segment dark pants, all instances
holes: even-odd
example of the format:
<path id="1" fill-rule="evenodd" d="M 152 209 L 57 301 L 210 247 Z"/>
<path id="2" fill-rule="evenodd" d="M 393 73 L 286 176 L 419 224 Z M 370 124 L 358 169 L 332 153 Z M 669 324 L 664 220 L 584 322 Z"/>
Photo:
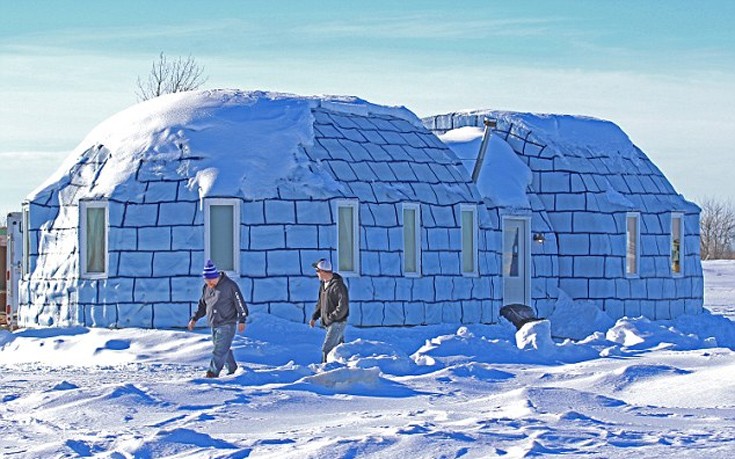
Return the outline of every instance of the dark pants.
<path id="1" fill-rule="evenodd" d="M 326 327 L 326 333 L 322 349 L 322 362 L 326 362 L 326 358 L 330 351 L 340 344 L 344 343 L 344 332 L 347 324 L 346 320 L 341 322 L 335 322 Z"/>
<path id="2" fill-rule="evenodd" d="M 210 372 L 218 377 L 223 367 L 227 367 L 228 373 L 232 373 L 238 368 L 232 352 L 231 347 L 235 334 L 237 328 L 237 324 L 224 324 L 216 327 L 212 327 L 213 349 L 213 353 L 209 368 Z"/>

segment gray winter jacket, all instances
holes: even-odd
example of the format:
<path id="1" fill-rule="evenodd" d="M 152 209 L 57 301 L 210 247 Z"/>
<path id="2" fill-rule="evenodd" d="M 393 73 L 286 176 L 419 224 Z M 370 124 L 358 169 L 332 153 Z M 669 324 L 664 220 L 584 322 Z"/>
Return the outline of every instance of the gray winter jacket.
<path id="1" fill-rule="evenodd" d="M 334 273 L 332 278 L 328 283 L 320 282 L 319 295 L 315 310 L 312 316 L 313 321 L 321 318 L 322 324 L 326 327 L 335 322 L 341 322 L 347 320 L 349 313 L 349 301 L 348 292 L 342 278 L 339 274 Z"/>
<path id="2" fill-rule="evenodd" d="M 237 323 L 244 323 L 249 313 L 247 306 L 243 299 L 242 294 L 237 284 L 222 272 L 220 272 L 219 280 L 216 286 L 212 288 L 205 284 L 202 290 L 202 296 L 199 301 L 197 310 L 191 319 L 195 321 L 207 315 L 207 320 L 210 327 L 217 327 L 224 324 Z"/>

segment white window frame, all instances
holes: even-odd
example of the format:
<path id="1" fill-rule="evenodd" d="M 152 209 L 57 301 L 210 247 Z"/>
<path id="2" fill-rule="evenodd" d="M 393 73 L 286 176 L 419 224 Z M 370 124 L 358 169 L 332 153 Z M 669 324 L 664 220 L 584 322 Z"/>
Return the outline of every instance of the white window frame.
<path id="1" fill-rule="evenodd" d="M 478 233 L 477 210 L 477 206 L 468 204 L 460 204 L 460 224 L 461 240 L 460 263 L 460 269 L 463 276 L 468 276 L 475 277 L 479 275 L 478 266 Z M 473 269 L 472 271 L 465 271 L 464 265 L 464 261 L 466 246 L 464 223 L 464 212 L 470 212 L 472 215 L 471 241 L 472 245 Z"/>
<path id="2" fill-rule="evenodd" d="M 233 270 L 218 269 L 225 272 L 228 276 L 233 277 L 239 276 L 240 270 L 240 249 L 241 245 L 240 224 L 241 219 L 240 215 L 241 199 L 233 198 L 206 198 L 204 201 L 204 260 L 211 259 L 211 233 L 210 229 L 211 221 L 211 216 L 210 212 L 211 206 L 229 206 L 233 207 Z"/>
<path id="3" fill-rule="evenodd" d="M 684 216 L 683 212 L 671 212 L 670 247 L 671 252 L 670 257 L 670 268 L 672 277 L 684 277 L 684 255 L 683 257 L 685 235 L 684 230 Z M 678 227 L 680 240 L 679 241 L 679 272 L 674 271 L 673 266 L 674 258 L 673 260 L 674 238 L 674 223 L 677 218 L 679 223 Z"/>
<path id="4" fill-rule="evenodd" d="M 30 246 L 31 248 L 30 239 L 30 206 L 27 202 L 22 205 L 21 221 L 22 255 L 21 260 L 22 270 L 21 270 L 23 278 L 29 278 L 31 270 L 30 263 Z"/>
<path id="5" fill-rule="evenodd" d="M 344 276 L 359 276 L 360 272 L 360 260 L 359 216 L 359 201 L 355 200 L 341 200 L 336 202 L 336 210 L 335 214 L 336 224 L 336 234 L 337 256 L 335 270 Z M 340 240 L 340 208 L 351 208 L 353 217 L 352 233 L 353 247 L 341 247 Z M 343 269 L 340 265 L 344 251 L 351 251 L 354 263 L 353 270 Z"/>
<path id="6" fill-rule="evenodd" d="M 404 203 L 402 207 L 403 233 L 403 272 L 405 277 L 421 277 L 422 269 L 421 264 L 422 244 L 421 235 L 422 231 L 421 226 L 421 206 L 417 203 Z M 406 253 L 406 229 L 405 225 L 406 211 L 408 210 L 414 212 L 414 253 L 415 259 L 413 260 L 417 271 L 407 271 L 406 266 L 408 260 Z"/>
<path id="7" fill-rule="evenodd" d="M 640 262 L 641 246 L 640 229 L 641 217 L 639 212 L 626 212 L 625 229 L 626 238 L 625 243 L 625 274 L 626 278 L 638 278 L 640 275 Z M 630 218 L 635 218 L 635 268 L 635 272 L 629 272 L 628 250 L 630 242 L 629 237 L 628 222 Z"/>
<path id="8" fill-rule="evenodd" d="M 108 277 L 109 271 L 109 207 L 107 201 L 79 201 L 79 257 L 80 277 L 87 279 L 103 279 Z M 87 231 L 88 227 L 87 212 L 91 208 L 99 208 L 104 209 L 105 225 L 103 230 L 104 244 L 105 249 L 104 254 L 103 271 L 99 272 L 89 272 L 87 264 Z"/>

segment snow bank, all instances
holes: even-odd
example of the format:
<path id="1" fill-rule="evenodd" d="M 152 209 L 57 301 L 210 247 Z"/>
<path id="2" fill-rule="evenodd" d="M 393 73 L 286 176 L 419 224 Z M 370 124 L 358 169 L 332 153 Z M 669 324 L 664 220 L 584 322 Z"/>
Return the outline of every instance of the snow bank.
<path id="1" fill-rule="evenodd" d="M 547 355 L 553 354 L 556 350 L 556 345 L 551 337 L 551 326 L 549 320 L 540 320 L 538 321 L 528 322 L 521 327 L 516 334 L 516 344 L 519 349 L 524 350 L 532 349 Z"/>
<path id="2" fill-rule="evenodd" d="M 644 317 L 620 319 L 605 335 L 610 342 L 619 344 L 626 350 L 647 350 L 664 348 L 678 350 L 691 350 L 718 347 L 725 347 L 735 350 L 735 322 L 721 316 L 716 316 L 706 313 L 695 315 L 685 315 L 671 321 L 652 321 Z"/>
<path id="3" fill-rule="evenodd" d="M 407 354 L 393 345 L 382 342 L 358 339 L 351 342 L 340 345 L 331 352 L 328 357 L 328 362 L 335 362 L 348 367 L 365 369 L 370 368 L 376 368 L 385 373 L 400 375 L 416 374 L 420 369 L 413 360 L 411 360 Z"/>
<path id="4" fill-rule="evenodd" d="M 16 364 L 31 361 L 44 364 L 82 367 L 100 365 L 119 365 L 144 361 L 150 363 L 167 363 L 173 361 L 191 363 L 196 359 L 196 355 L 209 349 L 208 337 L 196 334 L 186 334 L 179 331 L 131 329 L 108 330 L 96 328 L 74 327 L 70 328 L 24 329 L 11 333 L 5 332 L 0 336 L 0 355 L 3 363 Z"/>
<path id="5" fill-rule="evenodd" d="M 607 331 L 606 337 L 610 342 L 619 344 L 625 349 L 635 350 L 652 349 L 674 349 L 681 350 L 698 348 L 702 346 L 711 347 L 714 342 L 705 343 L 695 335 L 683 333 L 667 323 L 657 323 L 643 317 L 636 318 L 625 318 L 618 320 L 614 327 Z"/>
<path id="6" fill-rule="evenodd" d="M 569 338 L 577 340 L 583 339 L 598 331 L 606 331 L 614 325 L 615 321 L 611 318 L 594 303 L 586 301 L 574 301 L 563 291 L 559 289 L 559 296 L 552 313 L 549 317 L 551 324 L 551 335 L 558 338 Z"/>
<path id="7" fill-rule="evenodd" d="M 703 313 L 695 315 L 683 315 L 678 317 L 672 321 L 674 327 L 684 333 L 691 335 L 695 335 L 708 344 L 713 344 L 718 347 L 726 347 L 735 350 L 735 322 L 723 316 L 711 314 L 705 310 Z"/>
<path id="8" fill-rule="evenodd" d="M 321 371 L 313 375 L 305 377 L 295 383 L 282 387 L 288 390 L 304 390 L 324 395 L 331 394 L 344 394 L 368 396 L 391 397 L 405 397 L 415 395 L 414 391 L 400 384 L 382 377 L 379 368 L 351 368 L 340 367 Z"/>
<path id="9" fill-rule="evenodd" d="M 557 364 L 561 362 L 577 362 L 598 357 L 602 344 L 597 340 L 576 343 L 569 340 L 558 344 L 551 339 L 548 321 L 537 321 L 526 324 L 511 338 L 491 338 L 484 336 L 477 336 L 464 327 L 460 327 L 455 334 L 439 336 L 426 341 L 411 357 L 418 365 L 426 366 L 437 369 L 470 363 L 516 363 Z"/>

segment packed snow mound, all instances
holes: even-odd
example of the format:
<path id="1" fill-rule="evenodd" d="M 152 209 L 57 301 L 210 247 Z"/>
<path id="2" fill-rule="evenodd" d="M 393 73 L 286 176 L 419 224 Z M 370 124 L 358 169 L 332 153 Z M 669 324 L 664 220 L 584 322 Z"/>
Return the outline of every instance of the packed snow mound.
<path id="1" fill-rule="evenodd" d="M 420 125 L 418 118 L 406 108 L 375 105 L 355 97 L 333 96 L 306 96 L 268 92 L 245 92 L 237 90 L 207 90 L 164 95 L 135 105 L 111 117 L 94 128 L 53 175 L 28 197 L 32 201 L 54 183 L 69 181 L 76 164 L 91 162 L 103 163 L 104 167 L 91 178 L 92 185 L 76 197 L 111 197 L 118 186 L 135 176 L 142 161 L 159 161 L 159 170 L 152 170 L 147 173 L 190 178 L 189 188 L 199 192 L 200 196 L 240 196 L 253 199 L 271 197 L 275 191 L 273 185 L 297 177 L 299 182 L 308 181 L 306 161 L 302 148 L 312 145 L 314 137 L 312 109 L 319 107 L 334 112 L 360 114 L 390 115 Z M 316 182 L 323 181 L 325 177 L 312 177 Z M 191 159 L 184 164 L 173 160 Z"/>
<path id="2" fill-rule="evenodd" d="M 360 368 L 378 368 L 381 372 L 393 374 L 413 374 L 417 372 L 417 367 L 414 361 L 410 359 L 408 355 L 392 345 L 382 342 L 360 339 L 337 346 L 327 357 L 328 362 L 335 362 L 349 367 Z"/>
<path id="3" fill-rule="evenodd" d="M 524 350 L 532 349 L 544 354 L 550 354 L 556 351 L 556 345 L 551 337 L 551 324 L 547 319 L 525 323 L 516 333 L 516 344 L 519 349 Z"/>
<path id="4" fill-rule="evenodd" d="M 692 372 L 668 365 L 644 364 L 636 364 L 621 368 L 608 375 L 604 375 L 601 379 L 601 383 L 613 387 L 616 392 L 624 389 L 630 385 L 640 383 L 650 383 L 651 380 L 664 377 L 679 375 L 685 375 Z"/>
<path id="5" fill-rule="evenodd" d="M 683 333 L 696 336 L 703 342 L 710 344 L 716 344 L 717 347 L 726 347 L 735 350 L 735 322 L 723 316 L 710 313 L 705 309 L 704 312 L 696 315 L 683 315 L 678 317 L 672 321 L 674 327 Z"/>
<path id="6" fill-rule="evenodd" d="M 594 303 L 586 301 L 574 301 L 563 291 L 559 289 L 559 297 L 555 305 L 555 309 L 549 317 L 551 324 L 551 335 L 557 338 L 569 338 L 577 340 L 583 339 L 598 331 L 603 332 L 613 327 L 615 321 L 611 318 Z"/>
<path id="7" fill-rule="evenodd" d="M 313 375 L 305 377 L 293 384 L 284 387 L 284 389 L 312 391 L 323 395 L 338 394 L 346 394 L 368 396 L 406 397 L 413 395 L 414 391 L 400 384 L 382 377 L 379 368 L 355 368 L 337 367 L 318 372 Z"/>
<path id="8" fill-rule="evenodd" d="M 619 319 L 615 325 L 606 332 L 606 339 L 621 346 L 622 350 L 645 350 L 658 349 L 689 350 L 718 347 L 718 336 L 725 342 L 735 331 L 735 324 L 724 318 L 713 326 L 712 321 L 707 320 L 707 314 L 700 314 L 695 316 L 689 316 L 689 319 L 682 322 L 672 321 L 652 321 L 643 317 Z M 689 324 L 689 326 L 680 327 L 685 324 Z"/>
<path id="9" fill-rule="evenodd" d="M 599 357 L 600 348 L 610 344 L 605 340 L 598 337 L 578 343 L 567 340 L 559 345 L 551 339 L 548 321 L 535 321 L 525 325 L 514 335 L 505 337 L 505 331 L 498 330 L 499 326 L 494 326 L 497 332 L 487 336 L 478 336 L 464 327 L 460 327 L 455 334 L 438 336 L 427 341 L 411 357 L 418 365 L 433 368 L 434 370 L 472 363 L 496 364 L 501 363 L 521 363 L 554 364 L 561 362 L 577 362 Z"/>

